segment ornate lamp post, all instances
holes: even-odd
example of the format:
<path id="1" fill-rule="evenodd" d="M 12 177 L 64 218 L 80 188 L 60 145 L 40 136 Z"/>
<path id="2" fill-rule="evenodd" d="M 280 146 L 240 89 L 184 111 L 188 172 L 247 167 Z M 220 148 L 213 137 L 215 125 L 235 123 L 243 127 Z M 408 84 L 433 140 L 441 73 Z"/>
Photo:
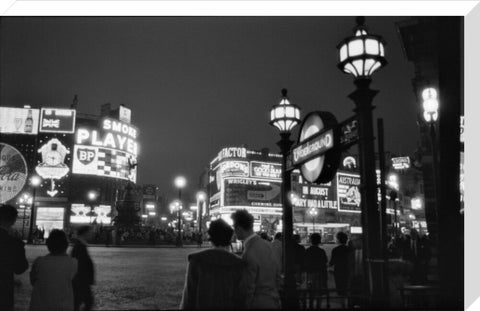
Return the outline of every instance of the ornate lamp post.
<path id="1" fill-rule="evenodd" d="M 313 227 L 313 232 L 315 232 L 315 219 L 318 214 L 318 213 L 317 209 L 312 207 L 313 208 L 310 208 L 308 212 L 309 212 L 310 216 L 312 217 Z"/>
<path id="2" fill-rule="evenodd" d="M 430 135 L 433 164 L 434 181 L 435 195 L 435 200 L 438 210 L 438 185 L 439 181 L 438 172 L 438 148 L 436 140 L 436 132 L 435 128 L 438 117 L 438 110 L 439 106 L 438 97 L 436 89 L 431 87 L 427 87 L 422 91 L 423 107 L 424 112 L 423 116 L 425 120 L 429 126 L 429 131 Z"/>
<path id="3" fill-rule="evenodd" d="M 180 235 L 181 233 L 181 214 L 182 206 L 180 201 L 178 200 L 176 200 L 170 204 L 170 210 L 172 214 L 175 213 L 176 213 L 177 217 L 177 227 L 178 231 L 177 238 L 177 246 L 182 246 L 182 239 Z"/>
<path id="4" fill-rule="evenodd" d="M 182 189 L 186 186 L 186 181 L 185 177 L 181 176 L 177 176 L 174 181 L 175 186 L 178 190 L 178 196 L 179 206 L 180 206 L 178 210 L 178 222 L 177 226 L 178 230 L 177 241 L 177 246 L 181 247 L 182 245 L 183 247 L 182 234 L 181 214 L 180 212 L 182 204 L 181 197 L 181 193 Z"/>
<path id="5" fill-rule="evenodd" d="M 377 204 L 374 139 L 372 114 L 373 106 L 372 101 L 378 92 L 369 88 L 371 81 L 371 75 L 387 63 L 384 54 L 384 40 L 379 36 L 368 34 L 364 25 L 365 19 L 359 16 L 354 31 L 354 35 L 345 39 L 338 45 L 339 55 L 339 61 L 338 68 L 343 72 L 354 76 L 357 89 L 348 96 L 357 105 L 354 111 L 358 114 L 360 168 L 362 185 L 361 190 L 361 203 L 363 234 L 365 249 L 364 253 L 365 269 L 365 278 L 369 281 L 368 287 L 372 305 L 378 305 L 384 295 L 383 277 L 384 265 L 382 250 L 380 219 L 380 212 Z"/>
<path id="6" fill-rule="evenodd" d="M 30 185 L 31 185 L 33 189 L 32 202 L 31 207 L 30 218 L 29 231 L 27 241 L 28 244 L 33 244 L 33 223 L 35 220 L 35 207 L 36 191 L 37 187 L 41 184 L 42 180 L 39 176 L 35 175 L 30 178 Z"/>
<path id="7" fill-rule="evenodd" d="M 94 211 L 94 205 L 98 197 L 98 192 L 93 190 L 91 190 L 87 193 L 87 197 L 90 203 L 90 211 L 88 214 L 90 218 L 90 223 L 92 223 L 92 216 L 96 216 L 95 212 Z"/>
<path id="8" fill-rule="evenodd" d="M 197 214 L 198 230 L 200 235 L 202 235 L 202 221 L 203 207 L 204 203 L 206 200 L 206 193 L 202 191 L 198 191 L 196 196 L 197 200 Z"/>
<path id="9" fill-rule="evenodd" d="M 296 286 L 293 268 L 293 219 L 292 204 L 287 194 L 291 188 L 291 173 L 286 170 L 287 166 L 287 156 L 294 142 L 290 140 L 291 131 L 300 121 L 300 110 L 297 106 L 290 103 L 287 97 L 287 90 L 282 88 L 282 98 L 279 104 L 273 106 L 270 112 L 270 125 L 275 126 L 280 132 L 281 139 L 277 144 L 280 148 L 282 155 L 282 180 L 283 228 L 283 270 L 285 274 L 284 284 L 285 302 L 284 308 L 290 309 L 294 309 L 298 308 L 298 301 L 296 293 Z"/>

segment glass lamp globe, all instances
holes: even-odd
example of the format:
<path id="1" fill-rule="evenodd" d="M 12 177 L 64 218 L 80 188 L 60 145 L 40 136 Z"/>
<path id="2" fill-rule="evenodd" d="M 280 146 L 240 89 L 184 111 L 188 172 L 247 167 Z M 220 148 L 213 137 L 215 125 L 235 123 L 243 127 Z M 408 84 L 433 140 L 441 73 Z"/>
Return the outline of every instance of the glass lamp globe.
<path id="1" fill-rule="evenodd" d="M 433 88 L 429 87 L 424 89 L 422 93 L 423 105 L 424 114 L 423 114 L 425 121 L 431 123 L 431 122 L 435 122 L 438 118 L 438 111 L 439 105 L 437 91 Z"/>
<path id="2" fill-rule="evenodd" d="M 362 16 L 357 19 L 357 25 L 354 31 L 354 35 L 343 40 L 337 47 L 339 51 L 339 61 L 338 68 L 345 73 L 351 74 L 357 79 L 369 79 L 374 72 L 387 64 L 384 48 L 385 42 L 382 37 L 368 34 L 365 26 L 364 25 L 365 20 Z"/>
<path id="3" fill-rule="evenodd" d="M 287 89 L 282 89 L 282 98 L 279 104 L 273 106 L 270 112 L 270 124 L 278 129 L 282 133 L 290 133 L 295 126 L 300 122 L 300 109 L 295 105 L 290 103 L 287 97 Z"/>
<path id="4" fill-rule="evenodd" d="M 174 183 L 177 188 L 181 188 L 180 189 L 185 187 L 186 185 L 186 181 L 185 177 L 181 176 L 179 176 L 175 178 Z"/>

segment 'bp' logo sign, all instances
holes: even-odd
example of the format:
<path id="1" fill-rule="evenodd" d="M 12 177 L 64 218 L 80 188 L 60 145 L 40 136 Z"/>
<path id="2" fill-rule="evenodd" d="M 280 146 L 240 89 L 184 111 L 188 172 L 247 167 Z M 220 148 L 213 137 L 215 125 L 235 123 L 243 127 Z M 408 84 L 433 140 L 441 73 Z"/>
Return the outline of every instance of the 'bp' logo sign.
<path id="1" fill-rule="evenodd" d="M 77 157 L 80 162 L 85 165 L 87 165 L 91 163 L 95 158 L 96 152 L 96 150 L 92 149 L 82 148 L 78 148 L 77 151 Z"/>

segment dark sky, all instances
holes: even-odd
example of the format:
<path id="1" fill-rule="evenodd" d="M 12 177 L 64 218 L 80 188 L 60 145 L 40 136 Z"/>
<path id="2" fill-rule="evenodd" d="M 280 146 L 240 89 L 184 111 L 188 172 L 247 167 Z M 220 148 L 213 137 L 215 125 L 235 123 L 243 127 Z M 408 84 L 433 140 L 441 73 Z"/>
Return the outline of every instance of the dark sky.
<path id="1" fill-rule="evenodd" d="M 17 17 L 1 19 L 1 87 L 0 105 L 5 106 L 20 106 L 27 104 L 34 106 L 68 107 L 75 93 L 79 95 L 79 113 L 99 113 L 101 104 L 108 102 L 115 106 L 122 103 L 132 108 L 132 122 L 140 129 L 139 183 L 156 183 L 169 200 L 176 194 L 172 181 L 176 174 L 183 174 L 189 179 L 186 191 L 193 198 L 201 171 L 224 146 L 246 144 L 253 149 L 265 147 L 277 152 L 278 132 L 268 124 L 270 108 L 279 101 L 281 88 L 288 88 L 290 101 L 301 107 L 303 116 L 314 110 L 331 111 L 340 121 L 352 115 L 353 103 L 346 96 L 355 89 L 353 79 L 337 70 L 337 44 L 351 33 L 356 21 L 353 17 L 62 17 Z M 372 88 L 381 90 L 374 102 L 376 108 L 374 118 L 384 117 L 386 149 L 397 154 L 412 154 L 419 138 L 416 122 L 417 103 L 411 88 L 414 66 L 406 61 L 395 26 L 404 17 L 367 17 L 366 23 L 371 33 L 382 35 L 387 42 L 386 55 L 389 64 L 373 76 Z"/>

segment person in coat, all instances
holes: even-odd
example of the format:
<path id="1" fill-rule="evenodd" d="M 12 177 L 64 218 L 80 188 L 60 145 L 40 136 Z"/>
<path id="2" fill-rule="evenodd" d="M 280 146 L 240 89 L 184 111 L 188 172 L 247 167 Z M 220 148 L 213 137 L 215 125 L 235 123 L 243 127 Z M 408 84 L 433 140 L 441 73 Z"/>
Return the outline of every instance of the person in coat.
<path id="1" fill-rule="evenodd" d="M 51 231 L 46 243 L 49 253 L 48 255 L 39 257 L 34 260 L 30 274 L 30 282 L 33 287 L 30 305 L 30 311 L 74 311 L 74 302 L 72 282 L 74 276 L 77 270 L 77 260 L 68 256 L 66 252 L 69 244 L 66 234 L 61 230 L 55 229 Z"/>
<path id="2" fill-rule="evenodd" d="M 73 242 L 73 247 L 71 253 L 71 257 L 78 259 L 78 270 L 73 280 L 73 285 L 75 305 L 75 311 L 80 310 L 80 306 L 84 304 L 84 310 L 87 311 L 91 310 L 93 305 L 93 296 L 91 287 L 94 283 L 94 265 L 87 248 L 87 241 L 90 237 L 92 232 L 90 226 L 81 226 L 77 231 L 76 238 Z"/>
<path id="3" fill-rule="evenodd" d="M 25 244 L 19 239 L 10 234 L 11 228 L 16 221 L 17 215 L 17 209 L 10 205 L 1 205 L 0 208 L 0 310 L 11 311 L 14 307 L 14 274 L 20 274 L 24 272 L 28 269 L 28 262 L 25 255 Z"/>
<path id="4" fill-rule="evenodd" d="M 239 239 L 243 241 L 244 245 L 244 250 L 242 257 L 246 262 L 247 266 L 243 280 L 246 292 L 246 309 L 280 309 L 279 287 L 280 281 L 280 270 L 276 260 L 275 255 L 270 242 L 263 239 L 253 232 L 253 216 L 245 210 L 238 210 L 231 215 L 233 221 L 235 233 Z"/>
<path id="5" fill-rule="evenodd" d="M 307 274 L 307 280 L 310 288 L 316 291 L 322 289 L 327 289 L 327 267 L 328 261 L 327 256 L 325 250 L 319 247 L 321 240 L 321 235 L 318 233 L 313 233 L 310 237 L 311 246 L 306 250 L 305 255 L 305 270 Z"/>
<path id="6" fill-rule="evenodd" d="M 351 258 L 352 252 L 351 248 L 347 246 L 348 237 L 346 233 L 342 232 L 338 232 L 336 235 L 336 238 L 339 245 L 332 250 L 331 260 L 329 264 L 334 267 L 334 274 L 335 284 L 337 291 L 339 295 L 346 295 L 346 291 L 349 287 L 349 283 L 351 270 Z"/>
<path id="7" fill-rule="evenodd" d="M 245 299 L 241 284 L 241 280 L 245 267 L 245 262 L 238 256 L 230 252 L 230 246 L 233 233 L 233 229 L 222 219 L 218 219 L 211 222 L 208 232 L 213 248 L 201 251 L 188 255 L 188 263 L 182 300 L 180 309 L 243 309 Z"/>

